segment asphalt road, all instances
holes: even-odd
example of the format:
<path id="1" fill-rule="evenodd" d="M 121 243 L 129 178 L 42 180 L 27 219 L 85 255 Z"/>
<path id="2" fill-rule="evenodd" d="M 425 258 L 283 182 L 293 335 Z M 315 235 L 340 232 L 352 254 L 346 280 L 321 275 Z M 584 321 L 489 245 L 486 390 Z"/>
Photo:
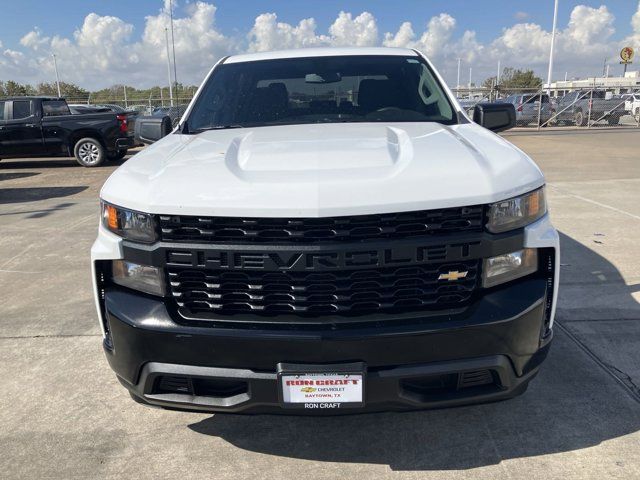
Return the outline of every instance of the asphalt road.
<path id="1" fill-rule="evenodd" d="M 0 163 L 0 360 L 0 478 L 138 478 L 243 478 L 298 478 L 321 479 L 354 478 L 485 478 L 640 479 L 640 207 L 640 131 L 619 131 L 507 136 L 534 158 L 546 173 L 552 218 L 562 235 L 562 275 L 556 336 L 549 358 L 525 395 L 503 403 L 432 411 L 319 418 L 193 414 L 150 409 L 132 402 L 106 365 L 90 290 L 89 251 L 98 224 L 98 189 L 115 166 L 87 170 L 66 159 L 4 160 Z"/>

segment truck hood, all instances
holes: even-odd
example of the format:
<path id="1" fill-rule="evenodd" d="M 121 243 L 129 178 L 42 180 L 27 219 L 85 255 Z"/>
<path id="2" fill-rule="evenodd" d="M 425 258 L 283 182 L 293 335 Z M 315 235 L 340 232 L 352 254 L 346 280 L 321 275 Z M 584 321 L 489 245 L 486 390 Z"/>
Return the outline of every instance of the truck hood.
<path id="1" fill-rule="evenodd" d="M 151 213 L 218 216 L 289 217 L 313 217 L 395 212 L 489 203 L 521 194 L 541 186 L 545 180 L 537 166 L 521 151 L 502 138 L 475 124 L 448 126 L 435 123 L 336 123 L 326 124 L 293 125 L 206 131 L 196 135 L 171 134 L 136 155 L 115 171 L 105 184 L 101 193 L 103 199 L 116 205 Z"/>

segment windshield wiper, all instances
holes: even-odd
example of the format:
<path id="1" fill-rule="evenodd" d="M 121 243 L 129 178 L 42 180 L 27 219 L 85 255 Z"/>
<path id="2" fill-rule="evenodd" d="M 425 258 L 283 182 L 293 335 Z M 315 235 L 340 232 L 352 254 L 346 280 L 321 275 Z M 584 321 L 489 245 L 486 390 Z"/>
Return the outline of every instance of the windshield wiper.
<path id="1" fill-rule="evenodd" d="M 232 129 L 239 128 L 246 128 L 242 125 L 238 124 L 230 124 L 228 125 L 218 125 L 201 128 L 196 130 L 195 133 L 212 130 Z"/>

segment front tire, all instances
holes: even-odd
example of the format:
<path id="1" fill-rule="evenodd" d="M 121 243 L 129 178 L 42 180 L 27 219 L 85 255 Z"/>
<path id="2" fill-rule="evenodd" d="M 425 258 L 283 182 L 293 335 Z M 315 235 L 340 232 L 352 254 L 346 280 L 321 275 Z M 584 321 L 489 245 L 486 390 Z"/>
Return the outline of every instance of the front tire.
<path id="1" fill-rule="evenodd" d="M 106 158 L 106 153 L 104 148 L 100 142 L 96 139 L 87 137 L 81 139 L 75 144 L 74 151 L 75 158 L 79 164 L 85 167 L 97 167 L 103 164 Z"/>
<path id="2" fill-rule="evenodd" d="M 122 159 L 127 155 L 128 151 L 127 149 L 123 149 L 113 152 L 109 152 L 107 155 L 108 160 L 111 161 L 117 161 Z"/>
<path id="3" fill-rule="evenodd" d="M 575 125 L 580 126 L 585 126 L 586 124 L 586 120 L 584 115 L 582 111 L 576 111 L 574 115 L 574 121 Z"/>

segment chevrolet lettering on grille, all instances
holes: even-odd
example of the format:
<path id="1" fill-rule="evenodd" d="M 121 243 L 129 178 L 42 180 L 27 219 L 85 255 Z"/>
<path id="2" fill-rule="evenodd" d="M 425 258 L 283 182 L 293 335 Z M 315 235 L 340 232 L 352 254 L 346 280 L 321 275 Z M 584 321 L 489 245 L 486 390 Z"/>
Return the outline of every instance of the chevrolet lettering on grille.
<path id="1" fill-rule="evenodd" d="M 331 251 L 320 250 L 311 252 L 289 251 L 272 251 L 268 252 L 212 250 L 167 250 L 167 265 L 199 267 L 211 269 L 239 270 L 286 271 L 325 271 L 330 270 L 411 265 L 422 264 L 439 261 L 463 260 L 475 257 L 474 250 L 479 247 L 480 241 L 456 245 L 424 246 L 408 246 L 391 248 Z"/>

